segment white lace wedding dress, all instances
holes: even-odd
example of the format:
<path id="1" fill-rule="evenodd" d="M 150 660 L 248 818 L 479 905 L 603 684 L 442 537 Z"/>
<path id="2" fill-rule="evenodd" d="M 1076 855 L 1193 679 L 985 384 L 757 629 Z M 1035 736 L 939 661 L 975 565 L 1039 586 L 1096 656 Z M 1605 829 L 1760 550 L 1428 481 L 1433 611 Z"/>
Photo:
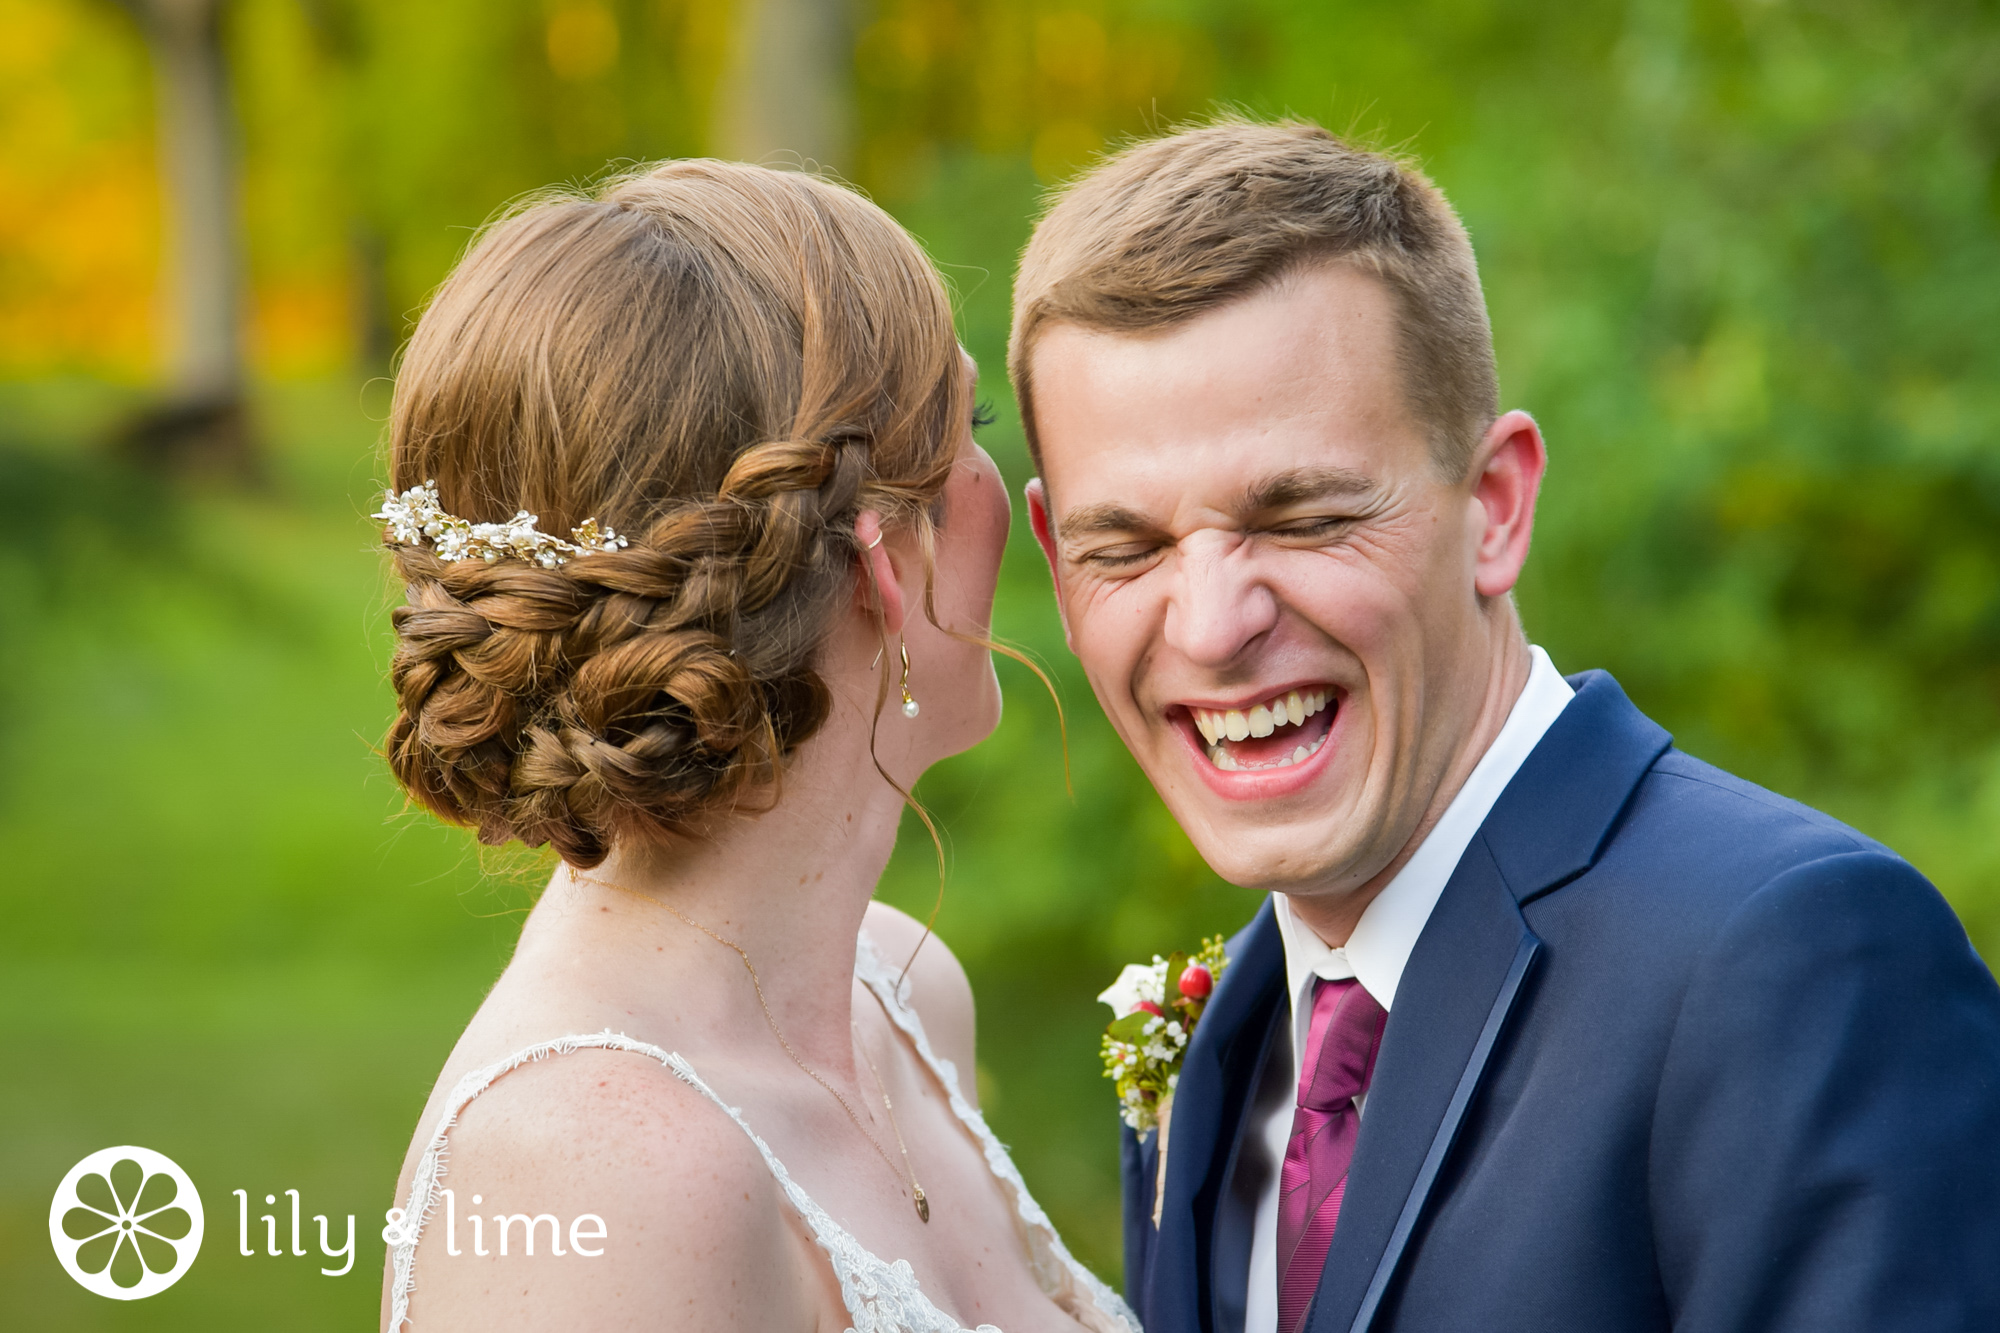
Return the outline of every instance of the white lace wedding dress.
<path id="1" fill-rule="evenodd" d="M 405 1239 L 391 1248 L 393 1268 L 390 1333 L 402 1333 L 408 1324 L 416 1243 L 434 1210 L 445 1171 L 447 1136 L 466 1106 L 499 1078 L 528 1062 L 585 1049 L 625 1051 L 653 1058 L 717 1105 L 749 1138 L 830 1261 L 852 1323 L 849 1333 L 1001 1333 L 992 1325 L 966 1330 L 929 1301 L 907 1260 L 886 1261 L 866 1249 L 803 1190 L 739 1112 L 724 1102 L 680 1055 L 608 1030 L 592 1035 L 575 1035 L 533 1046 L 463 1077 L 449 1095 L 444 1115 L 418 1163 L 406 1208 Z M 1094 1333 L 1140 1333 L 1139 1321 L 1123 1300 L 1071 1256 L 1040 1206 L 1034 1201 L 1007 1151 L 962 1094 L 954 1065 L 933 1052 L 916 1013 L 907 1002 L 908 985 L 896 988 L 894 971 L 882 960 L 864 932 L 857 943 L 856 976 L 880 998 L 885 1010 L 944 1088 L 951 1107 L 983 1150 L 986 1162 L 1015 1202 L 1018 1228 L 1027 1243 L 1035 1277 L 1051 1299 Z"/>

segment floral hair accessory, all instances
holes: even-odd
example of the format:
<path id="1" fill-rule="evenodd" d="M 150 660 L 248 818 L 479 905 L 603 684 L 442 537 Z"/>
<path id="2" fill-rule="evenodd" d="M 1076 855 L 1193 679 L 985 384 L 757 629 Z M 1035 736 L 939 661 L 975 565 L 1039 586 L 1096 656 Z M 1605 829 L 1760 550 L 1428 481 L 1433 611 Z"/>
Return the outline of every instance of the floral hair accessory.
<path id="1" fill-rule="evenodd" d="M 388 524 L 388 537 L 399 544 L 414 545 L 429 542 L 439 559 L 450 563 L 474 558 L 492 562 L 508 557 L 553 570 L 574 557 L 627 547 L 628 539 L 590 517 L 571 531 L 571 542 L 538 531 L 538 516 L 522 510 L 506 523 L 472 523 L 443 511 L 434 479 L 400 493 L 386 491 L 382 509 L 371 516 Z"/>
<path id="2" fill-rule="evenodd" d="M 1162 1124 L 1190 1038 L 1218 979 L 1228 965 L 1221 936 L 1206 939 L 1193 955 L 1177 952 L 1167 957 L 1155 956 L 1152 963 L 1126 965 L 1116 982 L 1098 997 L 1117 1015 L 1107 1028 L 1100 1047 L 1107 1078 L 1114 1080 L 1124 1122 L 1142 1135 Z"/>

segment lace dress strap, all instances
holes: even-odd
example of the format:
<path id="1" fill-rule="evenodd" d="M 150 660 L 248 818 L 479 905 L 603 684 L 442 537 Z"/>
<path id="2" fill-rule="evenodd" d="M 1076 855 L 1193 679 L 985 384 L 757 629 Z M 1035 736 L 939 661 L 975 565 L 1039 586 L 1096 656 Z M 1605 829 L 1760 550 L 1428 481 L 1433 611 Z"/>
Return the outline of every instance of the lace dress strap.
<path id="1" fill-rule="evenodd" d="M 598 1034 L 570 1036 L 532 1046 L 461 1078 L 448 1097 L 445 1113 L 418 1163 L 401 1223 L 402 1238 L 390 1246 L 393 1276 L 389 1333 L 401 1333 L 407 1324 L 416 1246 L 437 1205 L 437 1194 L 446 1171 L 449 1134 L 468 1104 L 503 1076 L 530 1062 L 587 1049 L 628 1052 L 653 1058 L 725 1112 L 748 1137 L 832 1264 L 852 1323 L 848 1333 L 1001 1333 L 990 1324 L 968 1331 L 929 1302 L 907 1260 L 885 1262 L 861 1245 L 804 1191 L 740 1113 L 705 1083 L 681 1055 L 606 1029 Z"/>
<path id="2" fill-rule="evenodd" d="M 951 1109 L 978 1142 L 990 1171 L 1005 1185 L 1015 1201 L 1019 1228 L 1028 1244 L 1033 1270 L 1040 1286 L 1089 1328 L 1107 1333 L 1141 1333 L 1140 1321 L 1127 1303 L 1069 1252 L 1047 1215 L 1032 1196 L 1005 1146 L 998 1140 L 977 1109 L 965 1099 L 954 1063 L 933 1051 L 917 1013 L 909 1001 L 909 981 L 883 959 L 864 930 L 858 938 L 856 975 L 878 998 L 890 1019 L 909 1039 L 914 1050 L 944 1088 Z"/>

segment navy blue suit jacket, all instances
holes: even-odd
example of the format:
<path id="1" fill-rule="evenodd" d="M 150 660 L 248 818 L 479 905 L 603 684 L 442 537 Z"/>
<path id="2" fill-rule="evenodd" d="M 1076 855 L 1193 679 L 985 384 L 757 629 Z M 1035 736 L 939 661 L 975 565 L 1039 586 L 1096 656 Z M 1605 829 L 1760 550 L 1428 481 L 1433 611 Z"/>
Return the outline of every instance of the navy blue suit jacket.
<path id="1" fill-rule="evenodd" d="M 1641 1333 L 2000 1330 L 2000 992 L 1945 901 L 1906 861 L 1840 823 L 1685 756 L 1603 673 L 1592 672 L 1505 791 L 1456 868 L 1408 962 L 1383 1039 L 1332 1248 L 1304 1327 L 1311 1333 Z M 1157 1138 L 1124 1137 L 1127 1295 L 1150 1333 L 1236 1333 L 1241 1326 L 1251 1212 L 1230 1184 L 1254 1086 L 1286 1001 L 1281 942 L 1268 904 L 1230 946 L 1232 962 L 1191 1042 L 1175 1099 L 1160 1227 L 1152 1225 Z"/>

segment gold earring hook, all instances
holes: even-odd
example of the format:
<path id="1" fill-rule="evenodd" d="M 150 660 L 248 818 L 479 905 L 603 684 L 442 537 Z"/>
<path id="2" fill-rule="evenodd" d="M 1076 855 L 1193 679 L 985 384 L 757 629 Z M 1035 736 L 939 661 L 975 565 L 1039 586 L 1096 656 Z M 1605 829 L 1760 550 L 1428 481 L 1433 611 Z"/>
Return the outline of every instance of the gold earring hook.
<path id="1" fill-rule="evenodd" d="M 920 706 L 910 692 L 910 660 L 906 642 L 901 647 L 902 673 L 901 681 L 902 713 L 907 718 L 913 719 L 920 715 Z"/>

